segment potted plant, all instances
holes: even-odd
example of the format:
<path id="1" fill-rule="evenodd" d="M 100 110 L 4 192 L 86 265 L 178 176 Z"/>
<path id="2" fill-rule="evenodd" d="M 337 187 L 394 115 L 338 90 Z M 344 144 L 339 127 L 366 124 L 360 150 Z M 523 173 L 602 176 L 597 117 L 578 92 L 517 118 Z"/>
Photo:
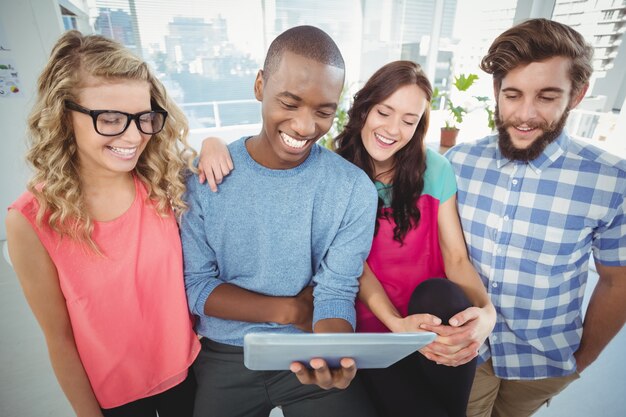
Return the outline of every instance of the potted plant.
<path id="1" fill-rule="evenodd" d="M 466 93 L 478 78 L 476 74 L 461 74 L 454 77 L 454 82 L 450 85 L 453 87 L 453 91 L 442 92 L 437 88 L 434 89 L 431 103 L 434 110 L 441 108 L 446 114 L 444 121 L 445 125 L 441 128 L 440 145 L 444 147 L 450 147 L 455 145 L 460 125 L 463 121 L 464 116 L 468 113 L 480 108 L 484 109 L 487 113 L 488 119 L 488 125 L 492 130 L 495 125 L 493 115 L 494 113 L 489 104 L 489 98 L 484 96 L 468 96 Z M 466 101 L 461 101 L 464 95 Z"/>

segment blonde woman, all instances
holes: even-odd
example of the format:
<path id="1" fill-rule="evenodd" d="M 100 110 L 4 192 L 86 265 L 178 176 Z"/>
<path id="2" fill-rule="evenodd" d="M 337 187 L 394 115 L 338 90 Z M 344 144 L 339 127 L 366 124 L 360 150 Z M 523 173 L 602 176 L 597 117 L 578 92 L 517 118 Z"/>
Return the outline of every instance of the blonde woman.
<path id="1" fill-rule="evenodd" d="M 52 365 L 60 385 L 78 416 L 177 416 L 191 416 L 195 392 L 195 380 L 188 370 L 199 350 L 199 343 L 193 331 L 186 303 L 182 273 L 182 257 L 176 217 L 185 210 L 183 173 L 191 153 L 185 140 L 187 129 L 186 120 L 144 62 L 116 43 L 99 36 L 84 36 L 76 31 L 68 31 L 58 40 L 38 81 L 38 98 L 29 120 L 31 142 L 27 157 L 35 170 L 26 192 L 10 206 L 6 221 L 9 252 L 27 300 L 44 333 Z"/>

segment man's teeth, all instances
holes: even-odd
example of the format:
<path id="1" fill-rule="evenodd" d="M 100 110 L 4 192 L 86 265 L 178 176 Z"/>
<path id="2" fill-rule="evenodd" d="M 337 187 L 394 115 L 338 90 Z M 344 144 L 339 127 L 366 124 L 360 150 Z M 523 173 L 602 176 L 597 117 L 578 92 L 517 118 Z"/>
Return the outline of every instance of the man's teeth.
<path id="1" fill-rule="evenodd" d="M 386 138 L 378 134 L 375 134 L 376 138 L 385 144 L 390 145 L 394 143 L 395 143 L 395 141 L 391 139 Z"/>
<path id="2" fill-rule="evenodd" d="M 110 146 L 108 146 L 109 149 L 116 153 L 124 156 L 128 156 L 132 155 L 136 152 L 137 148 L 138 147 L 128 148 L 121 148 Z"/>
<path id="3" fill-rule="evenodd" d="M 297 140 L 284 133 L 281 133 L 281 137 L 286 144 L 291 147 L 296 148 L 301 148 L 305 146 L 308 141 L 306 140 Z"/>
<path id="4" fill-rule="evenodd" d="M 516 129 L 523 131 L 529 131 L 535 129 L 531 127 L 516 127 Z"/>

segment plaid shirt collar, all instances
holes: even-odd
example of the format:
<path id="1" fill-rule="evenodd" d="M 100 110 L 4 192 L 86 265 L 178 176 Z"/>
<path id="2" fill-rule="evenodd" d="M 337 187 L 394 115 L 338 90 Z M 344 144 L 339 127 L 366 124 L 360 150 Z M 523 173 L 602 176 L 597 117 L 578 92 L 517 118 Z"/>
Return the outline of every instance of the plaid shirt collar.
<path id="1" fill-rule="evenodd" d="M 538 174 L 556 161 L 565 153 L 570 141 L 569 137 L 563 130 L 555 141 L 549 144 L 541 154 L 535 159 L 527 163 L 531 169 Z M 496 164 L 499 170 L 500 169 L 510 163 L 525 163 L 523 162 L 513 161 L 503 156 L 498 145 L 496 139 L 496 147 L 495 154 Z"/>

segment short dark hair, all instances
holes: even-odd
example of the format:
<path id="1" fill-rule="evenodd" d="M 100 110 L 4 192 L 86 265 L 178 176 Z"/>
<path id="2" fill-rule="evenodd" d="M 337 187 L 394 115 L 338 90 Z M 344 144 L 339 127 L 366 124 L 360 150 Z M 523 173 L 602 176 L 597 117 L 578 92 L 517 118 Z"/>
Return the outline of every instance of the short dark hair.
<path id="1" fill-rule="evenodd" d="M 333 66 L 345 70 L 345 64 L 341 53 L 337 45 L 329 35 L 317 27 L 304 25 L 291 28 L 280 34 L 271 44 L 267 53 L 263 68 L 263 77 L 266 79 L 279 67 L 283 53 L 288 51 L 323 64 Z"/>
<path id="2" fill-rule="evenodd" d="M 592 64 L 593 48 L 587 43 L 582 35 L 570 27 L 561 23 L 545 19 L 531 19 L 514 26 L 504 32 L 496 38 L 490 47 L 488 53 L 482 60 L 480 66 L 485 72 L 492 74 L 497 87 L 499 88 L 503 79 L 509 71 L 519 66 L 548 59 L 553 57 L 560 56 L 572 59 L 569 73 L 572 86 L 572 95 L 577 93 L 588 83 L 593 70 Z"/>

